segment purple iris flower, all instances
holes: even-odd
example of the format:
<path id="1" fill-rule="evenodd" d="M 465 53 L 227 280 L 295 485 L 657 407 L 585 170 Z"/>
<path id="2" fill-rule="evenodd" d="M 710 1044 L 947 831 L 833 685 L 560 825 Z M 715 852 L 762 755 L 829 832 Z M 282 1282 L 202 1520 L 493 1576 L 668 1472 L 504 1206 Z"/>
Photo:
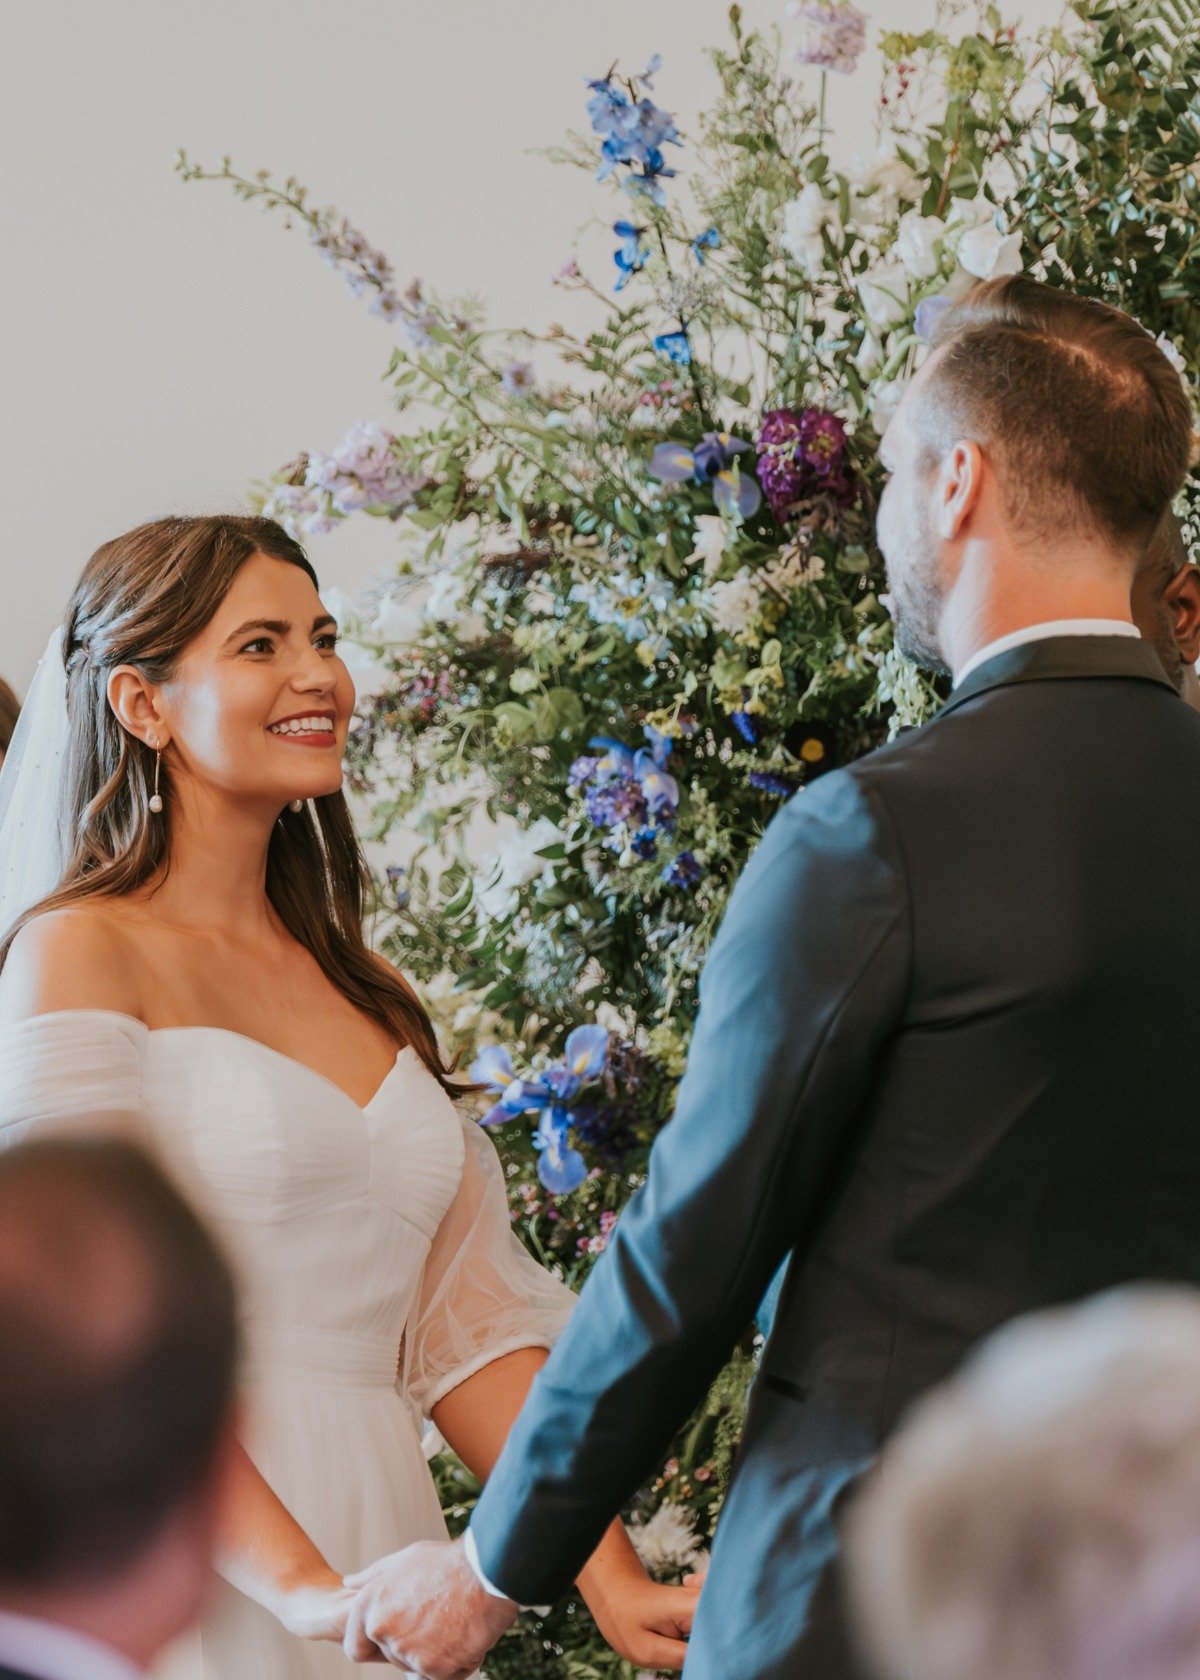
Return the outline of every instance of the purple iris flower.
<path id="1" fill-rule="evenodd" d="M 736 464 L 738 455 L 752 448 L 746 441 L 727 433 L 708 432 L 694 447 L 673 441 L 655 446 L 649 465 L 649 473 L 662 482 L 679 483 L 691 479 L 700 484 L 708 483 L 719 511 L 728 518 L 735 512 L 744 519 L 753 515 L 761 504 L 762 493 L 754 479 L 742 473 Z"/>
<path id="2" fill-rule="evenodd" d="M 593 1025 L 575 1029 L 567 1039 L 562 1059 L 532 1078 L 516 1078 L 508 1051 L 500 1046 L 485 1047 L 472 1066 L 472 1077 L 503 1094 L 483 1120 L 484 1125 L 498 1124 L 530 1110 L 540 1115 L 533 1142 L 539 1153 L 539 1177 L 546 1188 L 559 1195 L 578 1186 L 588 1170 L 582 1156 L 569 1145 L 569 1133 L 575 1117 L 569 1103 L 585 1086 L 600 1076 L 607 1065 L 609 1037 L 606 1029 Z"/>

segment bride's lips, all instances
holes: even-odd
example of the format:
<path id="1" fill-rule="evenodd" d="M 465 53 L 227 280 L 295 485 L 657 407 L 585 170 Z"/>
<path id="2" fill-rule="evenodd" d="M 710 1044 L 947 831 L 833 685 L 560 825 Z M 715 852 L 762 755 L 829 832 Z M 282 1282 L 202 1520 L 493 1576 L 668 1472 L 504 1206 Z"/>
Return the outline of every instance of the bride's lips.
<path id="1" fill-rule="evenodd" d="M 335 713 L 320 711 L 304 711 L 276 721 L 267 726 L 267 732 L 276 739 L 286 743 L 328 750 L 336 746 Z M 313 727 L 296 727 L 300 725 L 307 725 Z"/>

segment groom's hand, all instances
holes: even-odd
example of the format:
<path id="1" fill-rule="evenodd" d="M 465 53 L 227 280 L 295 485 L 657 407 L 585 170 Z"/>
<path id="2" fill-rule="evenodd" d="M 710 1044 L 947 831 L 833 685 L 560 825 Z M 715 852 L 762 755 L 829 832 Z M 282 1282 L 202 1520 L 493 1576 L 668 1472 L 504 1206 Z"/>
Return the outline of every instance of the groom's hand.
<path id="1" fill-rule="evenodd" d="M 381 1652 L 392 1664 L 425 1680 L 470 1680 L 485 1655 L 516 1618 L 518 1606 L 484 1591 L 459 1542 L 421 1542 L 405 1548 L 346 1578 L 346 1584 L 359 1590 L 346 1626 L 344 1649 L 351 1661 L 364 1662 Z"/>

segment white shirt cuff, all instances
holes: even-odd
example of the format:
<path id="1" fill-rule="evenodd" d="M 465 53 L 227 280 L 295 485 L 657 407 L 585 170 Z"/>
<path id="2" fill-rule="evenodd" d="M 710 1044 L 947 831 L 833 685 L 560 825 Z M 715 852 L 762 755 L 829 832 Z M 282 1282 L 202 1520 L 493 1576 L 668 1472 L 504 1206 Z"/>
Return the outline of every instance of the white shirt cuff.
<path id="1" fill-rule="evenodd" d="M 491 1596 L 509 1603 L 514 1602 L 491 1582 L 482 1569 L 475 1538 L 469 1526 L 462 1535 L 463 1547 L 467 1560 L 481 1587 Z M 533 1610 L 537 1614 L 544 1617 L 549 1614 L 550 1606 L 520 1606 L 520 1608 Z"/>

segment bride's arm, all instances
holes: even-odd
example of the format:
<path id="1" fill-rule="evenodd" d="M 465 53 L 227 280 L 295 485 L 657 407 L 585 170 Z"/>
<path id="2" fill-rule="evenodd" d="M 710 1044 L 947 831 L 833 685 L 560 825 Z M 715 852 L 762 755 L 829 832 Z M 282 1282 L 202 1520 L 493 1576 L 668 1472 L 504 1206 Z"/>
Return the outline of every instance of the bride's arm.
<path id="1" fill-rule="evenodd" d="M 22 1064 L 30 1089 L 21 1092 L 11 1076 L 0 1094 L 0 1107 L 19 1109 L 23 1125 L 39 1124 L 54 1128 L 146 1131 L 138 1033 L 144 1034 L 143 979 L 138 959 L 120 924 L 103 905 L 79 905 L 38 917 L 17 935 L 0 979 L 0 1029 L 50 1016 L 47 1026 L 68 1027 L 62 1012 L 99 1011 L 115 1018 L 104 1041 L 97 1046 L 75 1021 L 51 1066 L 39 1070 L 27 1054 Z M 291 1631 L 309 1638 L 341 1639 L 352 1594 L 261 1476 L 243 1448 L 233 1448 L 223 1506 L 226 1530 L 219 1571 L 236 1587 L 275 1614 Z"/>
<path id="2" fill-rule="evenodd" d="M 612 1524 L 578 1579 L 579 1589 L 605 1639 L 622 1655 L 646 1668 L 682 1668 L 697 1595 L 695 1587 L 658 1586 L 649 1578 L 620 1520 Z M 549 1355 L 541 1348 L 526 1348 L 500 1356 L 452 1389 L 433 1409 L 434 1423 L 458 1456 L 482 1482 L 490 1474 L 537 1373 Z"/>
<path id="3" fill-rule="evenodd" d="M 232 1585 L 275 1615 L 290 1632 L 309 1639 L 341 1640 L 353 1595 L 271 1488 L 240 1444 L 233 1454 L 221 1548 L 216 1562 L 219 1573 Z"/>

